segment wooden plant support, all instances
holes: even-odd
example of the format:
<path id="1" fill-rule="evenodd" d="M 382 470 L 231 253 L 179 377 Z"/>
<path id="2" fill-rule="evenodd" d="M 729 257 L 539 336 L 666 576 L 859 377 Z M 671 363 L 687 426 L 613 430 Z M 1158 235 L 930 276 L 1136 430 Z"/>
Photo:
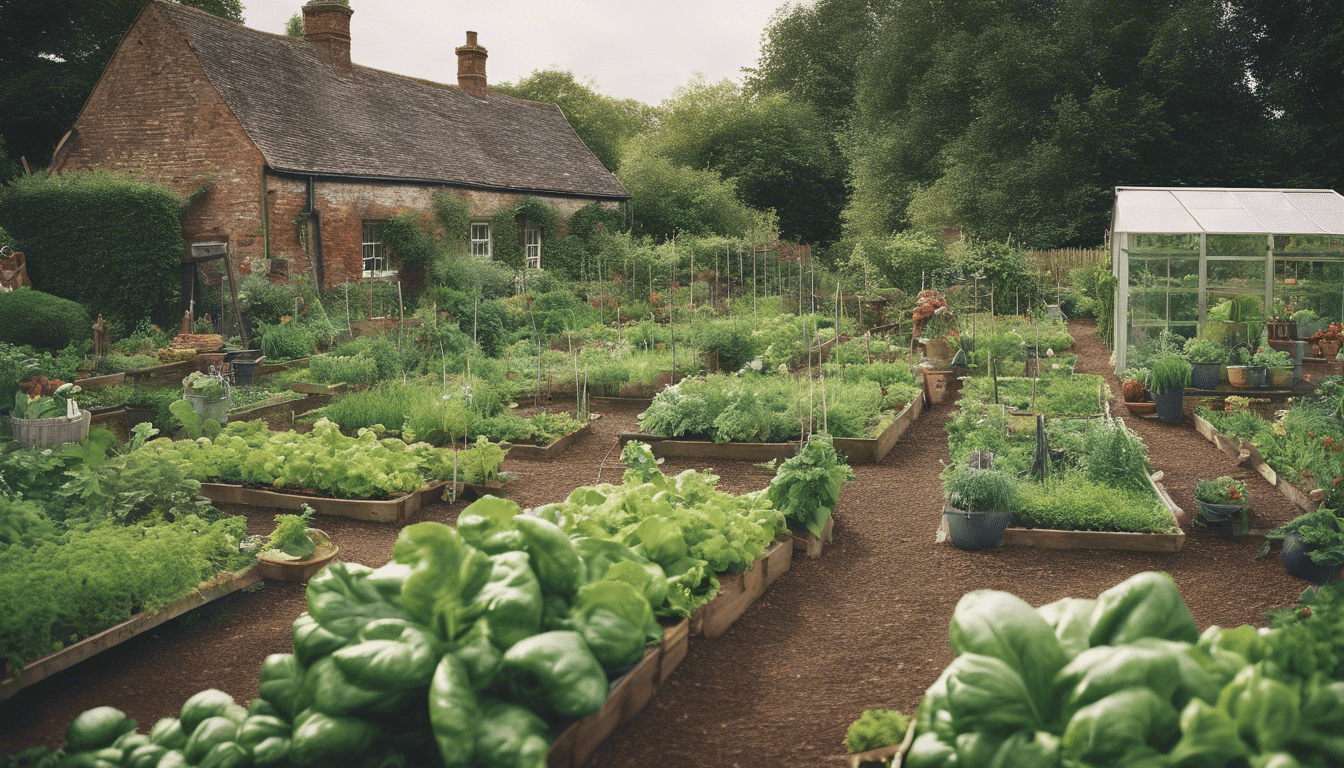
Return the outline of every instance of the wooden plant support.
<path id="1" fill-rule="evenodd" d="M 201 585 L 194 591 L 157 612 L 136 614 L 128 620 L 28 664 L 15 676 L 0 680 L 0 701 L 7 699 L 24 688 L 70 667 L 107 649 L 115 646 L 193 609 L 261 581 L 262 575 L 253 567 L 240 574 L 221 574 L 215 579 Z"/>
<path id="2" fill-rule="evenodd" d="M 814 559 L 822 556 L 823 544 L 832 541 L 833 536 L 834 516 L 834 511 L 823 529 L 821 537 L 819 537 L 809 532 L 795 532 L 791 534 L 792 550 L 805 552 L 808 557 Z"/>

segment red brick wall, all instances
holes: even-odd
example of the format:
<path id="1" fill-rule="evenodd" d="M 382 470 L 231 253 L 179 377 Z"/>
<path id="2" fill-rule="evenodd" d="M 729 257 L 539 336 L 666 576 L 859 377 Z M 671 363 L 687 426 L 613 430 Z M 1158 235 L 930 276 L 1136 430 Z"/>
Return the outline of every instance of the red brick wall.
<path id="1" fill-rule="evenodd" d="M 315 208 L 321 213 L 321 242 L 324 281 L 327 287 L 362 278 L 362 223 L 366 220 L 382 220 L 407 210 L 415 210 L 424 213 L 426 223 L 432 226 L 433 194 L 444 187 L 429 185 L 330 181 L 318 178 L 314 185 Z M 301 245 L 294 221 L 306 208 L 306 180 L 269 175 L 267 179 L 271 250 L 274 257 L 288 257 L 291 275 L 311 269 L 309 254 Z M 501 208 L 517 204 L 521 195 L 484 191 L 459 189 L 454 192 L 470 200 L 472 216 L 490 217 Z M 536 196 L 556 207 L 563 220 L 591 201 L 586 199 Z"/>
<path id="2" fill-rule="evenodd" d="M 170 22 L 160 10 L 150 4 L 123 41 L 76 122 L 77 135 L 51 166 L 56 171 L 96 168 L 123 171 L 160 182 L 186 198 L 213 178 L 213 184 L 184 220 L 185 241 L 230 240 L 237 263 L 244 266 L 264 256 L 261 222 L 261 155 L 207 79 L 186 42 L 184 32 Z"/>

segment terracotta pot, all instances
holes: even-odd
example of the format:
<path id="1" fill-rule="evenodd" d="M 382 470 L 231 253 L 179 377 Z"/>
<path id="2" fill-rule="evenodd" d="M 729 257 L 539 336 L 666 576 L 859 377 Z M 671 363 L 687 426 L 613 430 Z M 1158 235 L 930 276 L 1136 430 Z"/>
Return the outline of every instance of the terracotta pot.
<path id="1" fill-rule="evenodd" d="M 1248 379 L 1248 366 L 1234 366 L 1230 365 L 1226 368 L 1229 382 L 1233 387 L 1244 388 L 1250 386 Z"/>
<path id="2" fill-rule="evenodd" d="M 1340 350 L 1341 342 L 1338 340 L 1321 340 L 1318 344 L 1320 351 L 1320 356 L 1326 358 L 1334 358 Z"/>
<path id="3" fill-rule="evenodd" d="M 1291 385 L 1294 371 L 1294 367 L 1273 367 L 1269 369 L 1270 381 L 1270 385 L 1274 387 L 1286 387 Z"/>

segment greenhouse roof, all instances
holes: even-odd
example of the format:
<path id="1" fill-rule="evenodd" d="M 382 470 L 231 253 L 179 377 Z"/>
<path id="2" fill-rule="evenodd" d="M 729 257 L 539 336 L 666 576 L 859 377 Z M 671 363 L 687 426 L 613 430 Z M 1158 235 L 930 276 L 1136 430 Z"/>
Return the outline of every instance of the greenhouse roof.
<path id="1" fill-rule="evenodd" d="M 1111 232 L 1163 234 L 1294 234 L 1301 235 L 1344 234 L 1344 197 L 1330 189 L 1261 189 L 1117 187 Z"/>

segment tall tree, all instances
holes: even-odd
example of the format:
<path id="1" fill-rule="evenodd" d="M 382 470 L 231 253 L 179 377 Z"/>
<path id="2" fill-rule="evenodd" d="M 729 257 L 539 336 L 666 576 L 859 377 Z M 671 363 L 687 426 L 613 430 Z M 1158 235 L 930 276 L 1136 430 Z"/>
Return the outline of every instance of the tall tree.
<path id="1" fill-rule="evenodd" d="M 1271 121 L 1246 74 L 1246 41 L 1236 32 L 1224 0 L 901 0 L 882 20 L 873 50 L 862 62 L 849 147 L 856 192 L 845 216 L 856 233 L 885 233 L 952 215 L 971 233 L 990 239 L 1011 239 L 1036 247 L 1097 243 L 1104 234 L 1113 186 L 1128 184 L 1253 186 L 1265 183 Z"/>
<path id="2" fill-rule="evenodd" d="M 814 243 L 829 243 L 838 236 L 838 216 L 843 206 L 845 170 L 842 157 L 829 141 L 827 126 L 808 104 L 795 101 L 783 93 L 754 94 L 726 79 L 714 84 L 699 77 L 676 91 L 673 98 L 661 105 L 659 126 L 650 133 L 652 151 L 686 167 L 712 170 L 722 178 L 734 181 L 740 199 L 752 208 L 777 211 L 782 235 Z"/>
<path id="3" fill-rule="evenodd" d="M 571 72 L 557 70 L 537 70 L 517 83 L 501 82 L 492 88 L 520 98 L 554 104 L 560 107 L 576 132 L 605 166 L 613 172 L 618 168 L 623 143 L 650 126 L 653 120 L 653 108 L 634 99 L 616 99 L 602 95 L 591 86 L 578 82 Z"/>
<path id="4" fill-rule="evenodd" d="M 0 132 L 12 157 L 26 157 L 32 165 L 45 166 L 62 135 L 72 124 L 119 43 L 145 5 L 146 0 L 6 0 L 0 3 L 0 72 L 6 73 L 0 81 Z M 177 0 L 239 23 L 243 22 L 241 0 Z"/>

